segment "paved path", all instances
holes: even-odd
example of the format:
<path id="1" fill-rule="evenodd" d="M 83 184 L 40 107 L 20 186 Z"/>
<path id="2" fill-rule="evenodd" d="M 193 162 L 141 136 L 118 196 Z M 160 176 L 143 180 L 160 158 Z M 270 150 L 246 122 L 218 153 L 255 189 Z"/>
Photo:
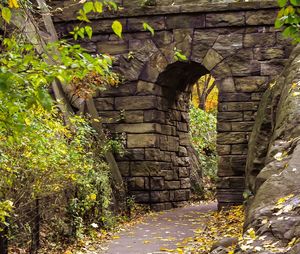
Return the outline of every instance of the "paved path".
<path id="1" fill-rule="evenodd" d="M 160 248 L 172 249 L 176 249 L 176 243 L 183 241 L 185 238 L 192 237 L 196 229 L 203 228 L 205 227 L 205 218 L 200 215 L 212 211 L 217 210 L 217 203 L 211 203 L 209 204 L 205 204 L 174 209 L 170 211 L 155 214 L 154 216 L 151 216 L 142 222 L 120 233 L 119 238 L 112 241 L 105 252 L 107 254 L 138 254 L 161 253 Z"/>

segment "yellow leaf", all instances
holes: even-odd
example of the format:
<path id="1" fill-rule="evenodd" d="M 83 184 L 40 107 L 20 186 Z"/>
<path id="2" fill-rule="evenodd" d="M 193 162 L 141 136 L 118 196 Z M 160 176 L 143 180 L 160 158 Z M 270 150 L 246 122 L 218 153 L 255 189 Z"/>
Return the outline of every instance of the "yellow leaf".
<path id="1" fill-rule="evenodd" d="M 19 8 L 18 0 L 9 0 L 8 3 L 10 8 Z"/>
<path id="2" fill-rule="evenodd" d="M 151 243 L 149 242 L 151 241 L 146 240 L 142 243 L 147 244 Z"/>

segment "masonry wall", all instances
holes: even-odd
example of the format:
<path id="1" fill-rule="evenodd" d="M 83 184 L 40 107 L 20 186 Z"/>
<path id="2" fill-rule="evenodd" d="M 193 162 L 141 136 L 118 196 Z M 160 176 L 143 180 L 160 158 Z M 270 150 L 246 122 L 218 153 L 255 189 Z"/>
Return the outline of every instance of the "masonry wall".
<path id="1" fill-rule="evenodd" d="M 256 2 L 242 3 L 192 5 L 158 6 L 143 8 L 133 8 L 101 17 L 93 17 L 92 23 L 94 34 L 91 41 L 80 41 L 92 53 L 106 52 L 116 57 L 114 69 L 124 77 L 125 83 L 118 88 L 109 89 L 95 98 L 96 105 L 108 129 L 114 133 L 125 133 L 127 152 L 125 158 L 118 158 L 119 164 L 131 194 L 135 195 L 137 201 L 144 203 L 151 203 L 154 209 L 163 209 L 178 205 L 189 198 L 190 190 L 190 164 L 188 150 L 190 143 L 188 135 L 188 86 L 197 78 L 204 74 L 204 69 L 211 73 L 215 78 L 220 91 L 218 114 L 218 136 L 219 172 L 218 199 L 220 206 L 242 202 L 248 139 L 253 126 L 259 102 L 268 82 L 281 72 L 291 50 L 290 44 L 281 38 L 281 33 L 272 28 L 277 10 L 277 1 L 260 1 Z M 63 14 L 56 17 L 56 26 L 61 36 L 67 36 L 77 22 L 74 20 L 76 9 L 68 8 Z M 174 52 L 175 47 L 188 57 L 191 65 L 176 69 L 172 74 L 175 78 L 161 80 L 161 75 L 175 63 Z M 124 26 L 123 40 L 118 39 L 111 31 L 111 22 L 117 18 Z M 148 22 L 155 30 L 154 36 L 142 29 L 143 22 Z"/>

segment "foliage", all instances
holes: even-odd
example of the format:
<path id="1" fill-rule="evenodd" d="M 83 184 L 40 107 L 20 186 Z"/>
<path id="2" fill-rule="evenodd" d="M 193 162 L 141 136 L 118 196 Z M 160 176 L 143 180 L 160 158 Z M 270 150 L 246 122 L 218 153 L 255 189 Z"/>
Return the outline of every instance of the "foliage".
<path id="1" fill-rule="evenodd" d="M 278 14 L 277 18 L 275 22 L 275 27 L 278 28 L 283 28 L 283 35 L 292 39 L 294 43 L 299 43 L 300 41 L 300 0 L 278 0 L 279 5 L 281 9 Z"/>
<path id="2" fill-rule="evenodd" d="M 219 91 L 215 83 L 215 79 L 209 74 L 202 76 L 193 87 L 192 92 L 192 102 L 195 107 L 201 108 L 206 111 L 209 112 L 214 112 L 217 110 L 218 102 Z"/>
<path id="3" fill-rule="evenodd" d="M 110 57 L 103 55 L 91 56 L 78 45 L 71 45 L 64 41 L 60 41 L 44 45 L 44 52 L 40 54 L 35 51 L 35 46 L 29 43 L 20 31 L 16 30 L 16 33 L 12 34 L 6 31 L 7 38 L 0 38 L 2 42 L 0 56 L 0 159 L 1 166 L 0 193 L 0 227 L 9 226 L 11 239 L 31 242 L 28 236 L 32 230 L 36 200 L 40 200 L 41 206 L 39 210 L 48 226 L 53 228 L 57 224 L 63 223 L 72 228 L 73 236 L 80 236 L 84 228 L 92 224 L 99 223 L 104 226 L 110 203 L 111 192 L 108 168 L 101 155 L 111 146 L 106 144 L 102 148 L 96 141 L 94 130 L 90 127 L 87 120 L 78 116 L 71 116 L 69 120 L 70 124 L 66 127 L 64 115 L 59 111 L 56 103 L 49 92 L 50 84 L 55 80 L 59 80 L 62 84 L 69 83 L 77 95 L 84 98 L 91 97 L 96 90 L 103 89 L 108 85 L 117 85 L 119 81 L 118 77 L 111 71 L 112 62 Z M 21 8 L 15 0 L 2 3 L 0 7 L 2 11 L 2 17 L 7 22 L 12 22 L 7 13 L 13 14 L 10 8 Z M 47 199 L 53 199 L 55 204 L 60 204 L 59 208 L 53 204 L 44 205 Z M 50 221 L 55 217 L 60 212 L 59 220 L 50 225 Z M 38 11 L 33 8 L 25 11 Z M 89 29 L 85 29 L 89 36 Z"/>
<path id="4" fill-rule="evenodd" d="M 177 243 L 177 249 L 169 249 L 161 248 L 161 252 L 162 251 L 169 253 L 193 253 L 206 254 L 211 253 L 211 249 L 214 243 L 215 243 L 226 237 L 234 238 L 239 239 L 242 235 L 243 229 L 244 215 L 244 211 L 242 206 L 237 206 L 227 210 L 222 210 L 219 212 L 214 212 L 199 214 L 199 219 L 206 219 L 205 227 L 202 227 L 194 231 L 195 235 L 192 237 L 185 238 L 182 242 Z M 227 253 L 234 253 L 235 246 L 230 246 Z"/>
<path id="5" fill-rule="evenodd" d="M 215 115 L 212 113 L 208 113 L 192 105 L 190 111 L 190 134 L 192 138 L 192 142 L 198 154 L 203 172 L 205 188 L 206 190 L 205 194 L 207 198 L 213 198 L 213 193 L 210 192 L 209 189 L 214 189 L 214 183 L 217 179 L 217 163 L 216 140 L 216 135 L 217 137 L 216 128 L 217 120 Z"/>

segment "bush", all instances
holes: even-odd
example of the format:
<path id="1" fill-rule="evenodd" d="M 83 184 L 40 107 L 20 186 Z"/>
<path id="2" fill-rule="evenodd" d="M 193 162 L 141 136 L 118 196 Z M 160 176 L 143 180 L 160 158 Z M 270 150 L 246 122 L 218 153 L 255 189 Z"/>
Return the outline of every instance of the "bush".
<path id="1" fill-rule="evenodd" d="M 215 188 L 215 183 L 217 179 L 217 168 L 218 170 L 217 160 L 216 141 L 217 135 L 216 126 L 217 122 L 216 113 L 212 112 L 209 113 L 202 110 L 191 105 L 190 114 L 190 134 L 192 138 L 192 143 L 198 154 L 202 169 L 204 179 L 204 194 L 206 198 L 214 198 Z"/>

